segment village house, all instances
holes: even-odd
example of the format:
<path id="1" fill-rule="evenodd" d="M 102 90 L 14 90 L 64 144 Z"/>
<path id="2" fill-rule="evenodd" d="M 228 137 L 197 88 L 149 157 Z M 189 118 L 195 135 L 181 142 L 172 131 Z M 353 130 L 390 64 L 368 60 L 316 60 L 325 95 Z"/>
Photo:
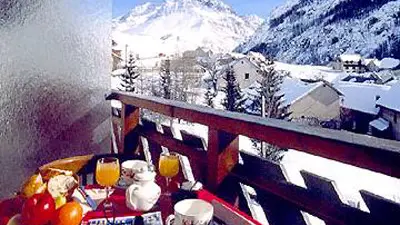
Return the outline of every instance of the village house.
<path id="1" fill-rule="evenodd" d="M 343 95 L 340 91 L 327 82 L 322 80 L 318 81 L 304 80 L 300 80 L 296 78 L 287 77 L 282 84 L 282 90 L 285 94 L 285 104 L 289 106 L 289 110 L 291 113 L 291 119 L 314 118 L 320 121 L 338 120 L 340 117 L 340 102 Z"/>
<path id="2" fill-rule="evenodd" d="M 377 100 L 376 104 L 380 109 L 379 113 L 379 117 L 375 123 L 370 123 L 372 130 L 372 135 L 379 136 L 387 138 L 392 138 L 400 141 L 400 99 L 399 101 L 400 93 L 400 83 L 397 83 L 391 86 L 390 90 L 386 92 Z"/>
<path id="3" fill-rule="evenodd" d="M 340 112 L 341 128 L 347 130 L 359 133 L 368 134 L 370 122 L 377 118 L 379 111 L 379 107 L 376 106 L 376 101 L 383 95 L 390 90 L 390 86 L 386 85 L 381 85 L 366 83 L 360 83 L 344 82 L 342 81 L 335 84 L 335 87 L 344 95 L 341 101 L 340 108 Z"/>
<path id="4" fill-rule="evenodd" d="M 232 54 L 230 58 L 232 59 L 228 66 L 230 66 L 234 72 L 237 81 L 240 87 L 243 89 L 247 88 L 260 79 L 261 70 L 259 65 L 266 60 L 262 54 L 254 52 L 250 52 L 246 55 L 238 54 Z M 218 81 L 218 86 L 220 87 L 224 86 L 225 80 L 220 78 Z M 223 77 L 223 74 L 219 75 Z"/>
<path id="5" fill-rule="evenodd" d="M 335 70 L 340 70 L 349 74 L 341 80 L 353 82 L 364 83 L 386 84 L 394 80 L 398 80 L 400 76 L 400 60 L 392 58 L 384 58 L 381 60 L 374 58 L 367 58 L 363 59 L 360 55 L 356 54 L 344 54 L 339 57 L 337 61 L 333 61 L 328 64 L 328 66 Z"/>
<path id="6" fill-rule="evenodd" d="M 344 54 L 339 57 L 340 66 L 341 70 L 342 70 L 349 73 L 362 73 L 366 72 L 366 68 L 363 62 L 361 55 L 357 54 Z"/>
<path id="7" fill-rule="evenodd" d="M 291 119 L 314 118 L 320 121 L 326 121 L 340 118 L 340 101 L 342 94 L 341 92 L 324 80 L 303 80 L 296 78 L 286 76 L 281 86 L 282 93 L 285 93 L 283 106 L 289 106 L 289 110 L 291 113 Z M 260 64 L 267 59 L 262 54 L 253 52 L 249 52 L 246 56 L 241 57 L 235 60 L 229 65 L 233 70 L 240 88 L 245 92 L 254 92 L 248 94 L 253 95 L 256 88 L 257 82 L 261 80 L 261 73 Z M 218 79 L 218 86 L 220 90 L 225 84 L 225 79 Z"/>
<path id="8" fill-rule="evenodd" d="M 257 64 L 253 61 L 252 61 L 247 57 L 243 57 L 243 58 L 236 60 L 232 63 L 230 65 L 233 70 L 236 77 L 236 79 L 239 84 L 241 88 L 246 88 L 248 87 L 260 78 L 260 69 Z"/>
<path id="9" fill-rule="evenodd" d="M 298 122 L 301 121 L 310 120 L 317 121 L 318 124 L 323 121 L 339 120 L 340 116 L 340 104 L 342 93 L 325 81 L 317 80 L 303 80 L 288 76 L 284 78 L 281 88 L 282 95 L 284 92 L 283 102 L 281 107 L 288 107 L 288 112 L 291 112 L 290 118 L 294 121 Z M 246 104 L 250 105 L 252 96 L 259 95 L 256 91 L 259 87 L 260 83 L 255 83 L 249 87 L 243 90 L 250 99 Z M 261 109 L 256 109 L 253 113 L 259 114 Z"/>

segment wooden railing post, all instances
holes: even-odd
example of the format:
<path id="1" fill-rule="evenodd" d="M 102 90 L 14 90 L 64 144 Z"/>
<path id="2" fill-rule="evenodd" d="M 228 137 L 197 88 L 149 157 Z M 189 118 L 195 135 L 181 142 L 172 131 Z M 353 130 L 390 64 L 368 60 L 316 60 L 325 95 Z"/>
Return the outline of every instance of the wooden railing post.
<path id="1" fill-rule="evenodd" d="M 220 130 L 212 129 L 210 126 L 208 137 L 207 162 L 207 181 L 206 185 L 209 190 L 213 191 L 217 190 L 218 186 L 229 173 L 238 162 L 239 156 L 239 136 L 237 135 L 230 134 Z"/>
<path id="2" fill-rule="evenodd" d="M 140 114 L 140 110 L 138 107 L 130 106 L 132 105 L 123 104 L 121 112 L 122 127 L 121 144 L 122 148 L 118 149 L 118 153 L 122 154 L 133 153 L 138 153 L 139 141 L 139 133 L 134 130 L 139 127 Z"/>

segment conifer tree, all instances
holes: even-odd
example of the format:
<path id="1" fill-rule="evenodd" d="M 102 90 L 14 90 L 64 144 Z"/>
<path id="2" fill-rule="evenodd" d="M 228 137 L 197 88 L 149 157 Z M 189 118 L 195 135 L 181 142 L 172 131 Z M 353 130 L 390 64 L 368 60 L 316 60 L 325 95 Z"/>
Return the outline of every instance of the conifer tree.
<path id="1" fill-rule="evenodd" d="M 230 67 L 228 67 L 223 78 L 225 80 L 226 84 L 226 85 L 222 90 L 226 95 L 222 102 L 222 104 L 226 110 L 236 112 L 245 112 L 244 103 L 246 100 L 243 95 L 240 88 L 238 83 L 237 83 L 235 75 L 233 69 Z"/>
<path id="2" fill-rule="evenodd" d="M 121 84 L 122 88 L 119 88 L 119 90 L 129 92 L 135 92 L 136 88 L 136 80 L 140 75 L 138 68 L 136 64 L 136 61 L 132 53 L 129 56 L 129 60 L 125 67 L 126 72 L 121 75 L 121 79 L 122 83 Z"/>
<path id="3" fill-rule="evenodd" d="M 160 72 L 161 84 L 162 92 L 161 96 L 166 99 L 170 99 L 172 98 L 171 93 L 171 84 L 172 86 L 171 72 L 170 65 L 171 67 L 170 61 L 171 60 L 167 59 L 162 62 Z"/>
<path id="4" fill-rule="evenodd" d="M 274 64 L 272 60 L 265 60 L 260 63 L 261 75 L 261 81 L 259 81 L 259 86 L 257 90 L 257 96 L 253 100 L 250 109 L 252 112 L 260 116 L 262 115 L 262 101 L 265 100 L 265 109 L 264 113 L 266 118 L 271 118 L 285 120 L 289 120 L 290 114 L 289 109 L 290 105 L 284 105 L 284 93 L 280 90 L 284 80 L 284 78 L 289 75 L 280 71 L 276 71 Z M 282 153 L 287 150 L 276 146 L 266 143 L 261 144 L 261 142 L 257 140 L 252 140 L 255 148 L 259 151 L 261 156 L 269 159 L 275 161 L 280 161 L 283 157 Z"/>

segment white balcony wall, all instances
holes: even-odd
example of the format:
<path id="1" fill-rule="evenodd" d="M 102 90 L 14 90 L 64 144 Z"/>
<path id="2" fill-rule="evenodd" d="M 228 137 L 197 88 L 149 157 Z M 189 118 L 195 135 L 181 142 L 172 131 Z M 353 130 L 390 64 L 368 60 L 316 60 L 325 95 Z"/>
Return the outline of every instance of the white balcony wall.
<path id="1" fill-rule="evenodd" d="M 110 85 L 109 75 L 111 70 L 111 0 L 0 0 L 0 171 L 0 199 L 18 190 L 24 179 L 32 173 L 39 165 L 55 159 L 75 155 L 104 152 L 109 150 L 109 107 L 103 97 Z"/>

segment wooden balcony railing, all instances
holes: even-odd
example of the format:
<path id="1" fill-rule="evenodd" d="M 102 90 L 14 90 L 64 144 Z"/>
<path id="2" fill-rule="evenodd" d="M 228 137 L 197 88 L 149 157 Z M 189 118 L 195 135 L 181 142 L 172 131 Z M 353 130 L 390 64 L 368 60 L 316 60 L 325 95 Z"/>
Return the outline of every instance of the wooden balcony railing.
<path id="1" fill-rule="evenodd" d="M 400 178 L 400 142 L 391 141 L 344 131 L 338 131 L 304 126 L 289 122 L 229 112 L 152 97 L 139 96 L 117 91 L 113 91 L 106 100 L 118 100 L 122 102 L 120 153 L 127 154 L 132 153 L 141 154 L 140 147 L 140 137 L 145 137 L 148 141 L 152 157 L 157 158 L 162 146 L 187 156 L 191 163 L 195 176 L 203 182 L 207 188 L 226 200 L 237 205 L 248 213 L 252 212 L 243 194 L 240 183 L 254 187 L 257 193 L 257 200 L 263 208 L 270 224 L 309 224 L 303 215 L 304 211 L 325 221 L 327 225 L 338 224 L 400 224 L 400 205 L 392 201 L 363 190 L 359 190 L 370 212 L 361 211 L 344 203 L 341 198 L 334 181 L 305 171 L 300 171 L 307 188 L 300 187 L 289 182 L 282 166 L 256 156 L 239 152 L 239 134 L 286 148 L 294 149 L 388 175 L 396 178 Z M 202 146 L 199 138 L 189 134 L 182 133 L 182 140 L 175 139 L 169 127 L 163 125 L 163 133 L 157 131 L 155 123 L 147 121 L 140 122 L 140 109 L 147 109 L 163 115 L 208 126 L 208 146 Z M 239 153 L 244 162 L 239 164 Z"/>

